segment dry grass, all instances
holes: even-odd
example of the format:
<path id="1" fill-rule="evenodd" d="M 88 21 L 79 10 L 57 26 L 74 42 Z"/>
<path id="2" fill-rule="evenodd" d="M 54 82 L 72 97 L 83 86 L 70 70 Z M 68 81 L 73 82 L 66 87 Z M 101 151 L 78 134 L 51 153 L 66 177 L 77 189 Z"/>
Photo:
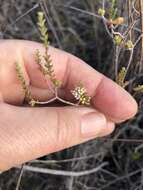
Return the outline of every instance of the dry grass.
<path id="1" fill-rule="evenodd" d="M 139 103 L 140 107 L 138 115 L 133 119 L 122 124 L 110 138 L 95 140 L 58 153 L 47 156 L 39 160 L 28 163 L 28 167 L 24 170 L 21 181 L 20 188 L 16 189 L 31 190 L 94 190 L 113 190 L 117 189 L 122 190 L 139 190 L 143 189 L 143 135 L 143 131 L 142 127 L 143 123 L 142 98 L 140 94 L 138 95 L 132 90 L 137 84 L 143 82 L 142 68 L 142 59 L 141 48 L 142 50 L 141 35 L 140 12 L 139 0 L 123 0 L 117 1 L 118 16 L 123 16 L 126 22 L 115 29 L 121 33 L 128 33 L 127 38 L 134 42 L 139 41 L 132 52 L 120 47 L 114 45 L 113 40 L 108 33 L 102 19 L 97 17 L 98 8 L 104 5 L 108 15 L 111 4 L 111 0 L 100 1 L 100 0 L 46 0 L 41 1 L 31 0 L 27 1 L 15 0 L 6 0 L 1 2 L 0 15 L 0 34 L 1 38 L 16 38 L 34 40 L 39 40 L 39 36 L 36 24 L 36 13 L 40 8 L 46 13 L 50 36 L 53 45 L 61 48 L 78 56 L 98 70 L 113 79 L 115 79 L 117 74 L 124 65 L 128 70 L 126 78 L 129 83 L 126 89 L 135 96 Z M 15 190 L 20 170 L 16 168 L 0 175 L 0 190 Z M 130 139 L 138 139 L 136 140 L 128 140 Z"/>

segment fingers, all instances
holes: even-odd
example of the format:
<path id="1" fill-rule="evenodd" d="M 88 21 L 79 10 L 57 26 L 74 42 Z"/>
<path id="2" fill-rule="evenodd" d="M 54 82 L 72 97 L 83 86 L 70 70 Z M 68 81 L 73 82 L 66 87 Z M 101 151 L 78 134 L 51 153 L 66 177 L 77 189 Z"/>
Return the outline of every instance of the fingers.
<path id="1" fill-rule="evenodd" d="M 54 48 L 50 48 L 49 51 L 54 64 L 57 77 L 61 80 L 65 89 L 65 96 L 67 97 L 69 96 L 68 92 L 81 82 L 83 83 L 91 97 L 93 97 L 93 103 L 94 107 L 110 117 L 113 121 L 117 122 L 128 119 L 132 117 L 136 114 L 137 110 L 137 104 L 135 100 L 125 90 L 109 79 L 96 71 L 86 64 L 81 60 L 71 55 L 59 50 Z M 40 80 L 37 82 L 35 74 L 36 70 L 35 63 L 32 58 L 34 55 L 34 51 L 33 47 L 38 48 L 43 52 L 44 51 L 40 44 L 35 43 L 35 45 L 29 42 L 29 47 L 30 51 L 22 51 L 25 58 L 25 63 L 27 64 L 27 68 L 30 78 L 31 82 L 34 86 L 38 87 L 42 86 L 44 89 L 47 85 L 43 80 L 42 76 L 39 75 Z M 38 95 L 38 92 L 36 97 L 40 97 L 40 90 Z M 47 98 L 43 96 L 42 99 Z M 25 46 L 27 45 L 25 42 Z"/>
<path id="2" fill-rule="evenodd" d="M 87 140 L 106 135 L 110 133 L 114 130 L 114 123 L 107 121 L 104 115 L 98 112 L 93 109 L 87 108 L 82 108 L 78 109 L 70 107 L 60 108 L 33 108 L 35 109 L 27 108 L 22 108 L 8 105 L 4 104 L 0 104 L 0 109 L 1 114 L 0 123 L 0 170 L 3 171 L 17 165 L 47 154 L 58 151 L 71 146 L 87 141 Z"/>
<path id="3" fill-rule="evenodd" d="M 81 82 L 83 83 L 89 94 L 92 98 L 93 106 L 101 112 L 102 112 L 116 122 L 128 119 L 132 117 L 136 114 L 137 110 L 137 104 L 133 98 L 123 89 L 115 83 L 106 77 L 96 71 L 86 64 L 81 60 L 67 53 L 51 47 L 49 49 L 49 53 L 51 56 L 57 78 L 62 81 L 63 85 L 62 87 L 64 94 L 67 98 L 71 97 L 69 91 Z M 16 101 L 22 102 L 24 96 L 22 96 L 22 90 L 17 90 L 18 88 L 21 89 L 18 80 L 16 80 L 16 74 L 14 70 L 14 63 L 17 59 L 19 61 L 23 68 L 28 83 L 30 83 L 33 90 L 34 97 L 43 100 L 48 99 L 48 92 L 42 89 L 47 89 L 47 84 L 44 77 L 39 70 L 38 66 L 35 62 L 35 50 L 38 49 L 40 50 L 41 54 L 44 54 L 44 48 L 41 44 L 33 42 L 23 41 L 7 41 L 0 44 L 0 49 L 1 53 L 0 60 L 1 67 L 0 72 L 0 89 L 4 97 L 4 100 L 9 103 L 18 102 Z M 12 93 L 9 93 L 9 86 L 12 90 L 13 88 Z M 15 44 L 16 49 L 12 48 Z M 25 69 L 23 66 L 25 64 Z"/>

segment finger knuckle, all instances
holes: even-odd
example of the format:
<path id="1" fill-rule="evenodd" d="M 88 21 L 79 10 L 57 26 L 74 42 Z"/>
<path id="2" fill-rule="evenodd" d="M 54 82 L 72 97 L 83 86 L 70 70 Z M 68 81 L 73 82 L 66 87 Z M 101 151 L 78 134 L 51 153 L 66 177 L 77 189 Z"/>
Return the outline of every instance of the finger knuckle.
<path id="1" fill-rule="evenodd" d="M 66 110 L 62 110 L 58 109 L 57 112 L 57 130 L 56 134 L 57 146 L 58 151 L 59 149 L 63 149 L 68 147 L 72 145 L 76 135 L 76 130 L 75 131 L 77 124 L 76 119 L 72 117 L 68 111 Z M 73 135 L 74 133 L 75 135 Z"/>

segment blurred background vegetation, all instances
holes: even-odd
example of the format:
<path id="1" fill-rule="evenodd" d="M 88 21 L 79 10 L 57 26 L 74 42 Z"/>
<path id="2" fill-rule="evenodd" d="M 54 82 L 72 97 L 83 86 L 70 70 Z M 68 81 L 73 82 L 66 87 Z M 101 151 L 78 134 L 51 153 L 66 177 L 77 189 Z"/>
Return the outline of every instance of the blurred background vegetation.
<path id="1" fill-rule="evenodd" d="M 28 163 L 29 169 L 24 170 L 20 179 L 20 176 L 20 169 L 12 169 L 0 175 L 0 190 L 81 190 L 113 190 L 117 189 L 122 190 L 143 190 L 143 120 L 142 97 L 142 93 L 137 93 L 132 89 L 143 82 L 142 66 L 143 54 L 143 41 L 141 37 L 143 30 L 143 1 L 141 0 L 65 0 L 4 0 L 0 0 L 0 39 L 22 39 L 39 41 L 39 33 L 37 27 L 36 13 L 41 9 L 45 14 L 50 37 L 51 44 L 54 46 L 69 52 L 81 58 L 94 68 L 114 80 L 118 77 L 116 72 L 120 73 L 122 67 L 128 68 L 125 78 L 128 83 L 126 88 L 137 100 L 139 104 L 139 112 L 133 119 L 119 125 L 114 133 L 109 137 L 94 140 L 83 144 L 42 158 L 32 162 Z M 126 34 L 126 42 L 131 41 L 135 48 L 124 48 L 121 44 L 117 46 L 114 38 L 116 33 L 118 36 Z M 101 7 L 105 12 L 105 17 L 98 14 Z M 115 13 L 115 18 L 110 18 L 111 10 Z M 121 17 L 124 21 L 117 24 L 117 19 Z M 112 32 L 112 27 L 114 27 L 114 35 Z M 36 170 L 30 171 L 32 167 Z M 20 181 L 20 186 L 18 183 L 18 178 Z M 112 26 L 113 21 L 115 21 L 114 25 Z M 38 166 L 41 170 L 36 169 Z"/>

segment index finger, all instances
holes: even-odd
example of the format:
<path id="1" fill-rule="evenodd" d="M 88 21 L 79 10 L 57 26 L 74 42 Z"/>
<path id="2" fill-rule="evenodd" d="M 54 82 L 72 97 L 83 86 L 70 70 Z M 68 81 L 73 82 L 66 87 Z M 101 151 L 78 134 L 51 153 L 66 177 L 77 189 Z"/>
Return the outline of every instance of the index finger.
<path id="1" fill-rule="evenodd" d="M 70 54 L 60 50 L 51 47 L 49 50 L 49 55 L 50 53 L 54 66 L 56 75 L 62 82 L 65 89 L 69 90 L 73 89 L 75 85 L 79 84 L 81 80 L 89 94 L 92 98 L 92 100 L 94 107 L 111 118 L 116 121 L 120 121 L 128 119 L 132 117 L 136 114 L 137 110 L 137 103 L 130 94 L 114 82 L 92 68 L 80 59 Z M 27 65 L 27 69 L 29 70 L 29 75 L 31 80 L 35 86 L 39 87 L 39 85 L 45 86 L 43 82 L 39 80 L 37 84 L 35 77 L 36 67 L 34 62 L 34 56 L 35 48 L 39 49 L 41 53 L 44 51 L 43 46 L 37 43 L 31 43 L 33 42 L 27 43 L 25 41 L 25 48 L 23 48 L 23 53 L 25 61 Z M 35 73 L 34 71 L 35 68 Z"/>

